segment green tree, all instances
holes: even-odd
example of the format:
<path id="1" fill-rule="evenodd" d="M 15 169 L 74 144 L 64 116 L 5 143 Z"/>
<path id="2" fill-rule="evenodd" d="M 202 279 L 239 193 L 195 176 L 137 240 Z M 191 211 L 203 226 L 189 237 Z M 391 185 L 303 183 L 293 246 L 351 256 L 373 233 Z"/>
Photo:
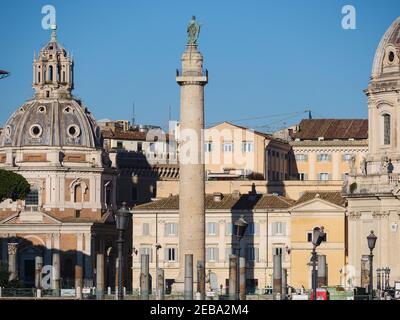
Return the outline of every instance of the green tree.
<path id="1" fill-rule="evenodd" d="M 9 171 L 0 169 L 0 203 L 6 199 L 11 199 L 14 201 L 19 200 L 24 200 L 26 196 L 30 191 L 30 186 L 24 177 L 19 174 Z"/>

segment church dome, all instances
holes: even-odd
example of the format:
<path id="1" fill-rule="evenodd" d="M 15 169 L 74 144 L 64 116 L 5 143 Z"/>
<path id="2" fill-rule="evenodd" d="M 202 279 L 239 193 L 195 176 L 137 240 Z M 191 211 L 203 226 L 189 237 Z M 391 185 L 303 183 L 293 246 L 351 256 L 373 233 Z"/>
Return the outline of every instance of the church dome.
<path id="1" fill-rule="evenodd" d="M 39 56 L 34 58 L 33 88 L 35 92 L 34 98 L 28 101 L 17 110 L 6 123 L 0 139 L 0 147 L 22 147 L 27 146 L 72 147 L 101 148 L 101 134 L 94 118 L 87 108 L 83 106 L 79 100 L 74 98 L 71 92 L 73 88 L 73 61 L 62 46 L 58 43 L 56 35 L 56 27 L 53 26 L 50 41 L 40 51 Z"/>
<path id="2" fill-rule="evenodd" d="M 379 78 L 388 76 L 390 77 L 396 74 L 400 76 L 400 17 L 398 17 L 392 24 L 386 32 L 382 38 L 376 51 L 372 71 L 372 75 L 371 77 L 373 80 Z"/>
<path id="3" fill-rule="evenodd" d="M 101 147 L 101 134 L 94 118 L 87 108 L 83 107 L 79 101 L 74 99 L 60 100 L 53 99 L 45 100 L 37 100 L 35 99 L 27 102 L 14 112 L 10 119 L 6 123 L 0 141 L 0 147 L 48 146 L 49 147 L 81 147 L 94 148 Z"/>

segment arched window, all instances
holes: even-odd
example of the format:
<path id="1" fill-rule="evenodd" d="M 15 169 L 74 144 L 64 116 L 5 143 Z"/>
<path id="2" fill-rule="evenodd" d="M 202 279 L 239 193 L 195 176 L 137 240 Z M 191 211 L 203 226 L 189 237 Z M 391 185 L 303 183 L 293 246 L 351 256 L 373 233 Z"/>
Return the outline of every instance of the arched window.
<path id="1" fill-rule="evenodd" d="M 39 71 L 38 73 L 38 83 L 42 82 L 41 81 L 41 75 Z"/>
<path id="2" fill-rule="evenodd" d="M 60 82 L 61 76 L 61 74 L 60 65 L 57 65 L 57 81 Z"/>
<path id="3" fill-rule="evenodd" d="M 74 187 L 74 201 L 75 203 L 79 203 L 82 202 L 82 188 L 80 184 L 79 184 Z"/>
<path id="4" fill-rule="evenodd" d="M 383 117 L 383 129 L 384 145 L 390 145 L 391 143 L 391 116 L 388 114 L 384 114 Z"/>
<path id="5" fill-rule="evenodd" d="M 53 66 L 49 66 L 49 81 L 53 81 Z"/>

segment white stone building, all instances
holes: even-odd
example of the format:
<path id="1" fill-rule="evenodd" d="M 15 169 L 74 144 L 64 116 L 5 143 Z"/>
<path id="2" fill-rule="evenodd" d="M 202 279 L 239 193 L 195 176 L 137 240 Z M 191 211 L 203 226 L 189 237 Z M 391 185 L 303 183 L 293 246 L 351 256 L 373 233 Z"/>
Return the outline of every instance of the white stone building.
<path id="1" fill-rule="evenodd" d="M 25 201 L 13 202 L 6 200 L 0 204 L 0 237 L 1 247 L 0 258 L 4 264 L 8 265 L 10 254 L 16 260 L 16 264 L 10 264 L 13 279 L 19 279 L 27 286 L 32 286 L 35 274 L 35 257 L 42 257 L 44 265 L 54 265 L 52 288 L 92 285 L 95 265 L 96 254 L 105 254 L 107 249 L 113 248 L 115 228 L 112 210 L 116 204 L 116 172 L 111 166 L 108 156 L 102 149 L 102 139 L 100 130 L 88 108 L 72 95 L 74 62 L 56 38 L 56 33 L 53 29 L 50 41 L 42 48 L 33 63 L 33 87 L 36 94 L 16 110 L 5 124 L 4 129 L 0 137 L 0 168 L 18 173 L 25 177 L 31 185 L 31 190 Z"/>
<path id="2" fill-rule="evenodd" d="M 368 286 L 368 256 L 370 252 L 367 243 L 367 237 L 372 229 L 377 237 L 376 247 L 373 252 L 374 256 L 373 272 L 374 276 L 374 288 L 378 287 L 376 269 L 389 267 L 391 271 L 390 276 L 390 284 L 400 280 L 400 257 L 398 253 L 400 245 L 400 231 L 398 227 L 400 223 L 400 203 L 399 199 L 400 183 L 400 142 L 399 135 L 400 97 L 399 93 L 400 85 L 400 18 L 397 18 L 384 35 L 381 40 L 375 55 L 370 82 L 365 92 L 368 98 L 369 136 L 368 154 L 361 173 L 350 175 L 344 187 L 344 191 L 348 201 L 348 230 L 349 252 L 349 264 L 354 267 L 354 285 Z"/>

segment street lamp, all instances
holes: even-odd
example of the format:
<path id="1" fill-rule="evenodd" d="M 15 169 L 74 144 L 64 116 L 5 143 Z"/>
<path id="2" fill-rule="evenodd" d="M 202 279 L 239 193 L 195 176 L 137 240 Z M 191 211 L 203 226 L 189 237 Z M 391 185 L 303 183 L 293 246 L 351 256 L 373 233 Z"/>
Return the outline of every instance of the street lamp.
<path id="1" fill-rule="evenodd" d="M 237 272 L 237 290 L 236 295 L 237 295 L 236 299 L 240 301 L 240 253 L 241 247 L 240 242 L 242 239 L 245 233 L 248 226 L 248 223 L 244 220 L 244 216 L 242 214 L 239 219 L 237 219 L 234 223 L 235 228 L 234 231 L 234 235 L 238 240 L 238 251 Z"/>
<path id="2" fill-rule="evenodd" d="M 312 258 L 312 268 L 313 266 L 312 273 L 312 282 L 313 296 L 313 300 L 316 300 L 317 282 L 316 266 L 317 260 L 317 254 L 316 249 L 321 243 L 325 238 L 326 234 L 324 231 L 324 227 L 322 226 L 321 228 L 317 227 L 316 226 L 313 230 L 312 245 L 313 243 Z"/>
<path id="3" fill-rule="evenodd" d="M 9 72 L 4 70 L 0 70 L 0 79 L 2 79 L 7 77 L 11 74 Z"/>
<path id="4" fill-rule="evenodd" d="M 117 242 L 118 252 L 118 258 L 119 262 L 118 267 L 118 289 L 117 300 L 123 300 L 123 269 L 124 265 L 123 260 L 123 249 L 125 240 L 124 238 L 124 234 L 128 227 L 131 219 L 131 215 L 130 211 L 126 207 L 126 202 L 122 202 L 122 206 L 116 213 L 116 228 L 118 232 L 118 238 Z"/>
<path id="5" fill-rule="evenodd" d="M 374 233 L 374 231 L 371 231 L 370 235 L 368 237 L 367 236 L 368 246 L 370 250 L 369 261 L 370 265 L 369 286 L 369 290 L 370 300 L 374 299 L 373 298 L 373 249 L 374 249 L 376 244 L 377 238 Z"/>

